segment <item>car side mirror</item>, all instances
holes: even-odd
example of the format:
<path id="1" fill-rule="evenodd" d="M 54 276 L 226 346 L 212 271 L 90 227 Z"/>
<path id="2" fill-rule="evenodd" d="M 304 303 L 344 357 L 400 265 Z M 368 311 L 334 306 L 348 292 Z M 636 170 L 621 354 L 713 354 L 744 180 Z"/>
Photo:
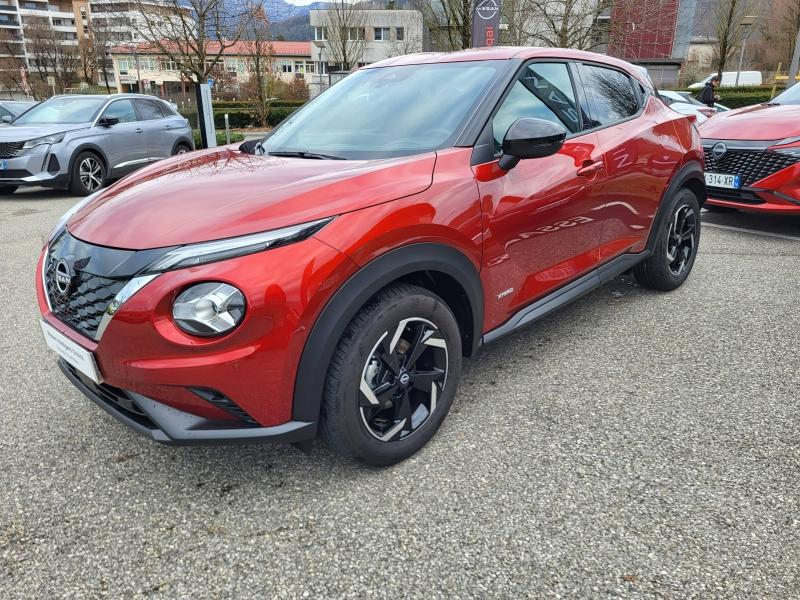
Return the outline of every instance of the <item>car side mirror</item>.
<path id="1" fill-rule="evenodd" d="M 110 127 L 116 125 L 120 122 L 118 117 L 103 117 L 99 119 L 98 124 L 103 127 Z"/>
<path id="2" fill-rule="evenodd" d="M 556 154 L 561 148 L 566 138 L 567 132 L 561 125 L 543 119 L 533 118 L 520 118 L 513 123 L 506 133 L 502 145 L 502 155 L 499 161 L 499 167 L 507 171 L 514 168 L 521 159 L 540 158 Z"/>
<path id="3" fill-rule="evenodd" d="M 257 139 L 253 140 L 249 140 L 244 142 L 239 146 L 239 150 L 244 153 L 249 154 L 255 154 L 256 148 L 259 143 L 260 143 L 261 139 Z"/>
<path id="4" fill-rule="evenodd" d="M 13 117 L 6 115 L 7 116 L 3 116 L 0 120 L 1 122 L 6 124 L 11 123 L 11 122 L 13 119 Z"/>

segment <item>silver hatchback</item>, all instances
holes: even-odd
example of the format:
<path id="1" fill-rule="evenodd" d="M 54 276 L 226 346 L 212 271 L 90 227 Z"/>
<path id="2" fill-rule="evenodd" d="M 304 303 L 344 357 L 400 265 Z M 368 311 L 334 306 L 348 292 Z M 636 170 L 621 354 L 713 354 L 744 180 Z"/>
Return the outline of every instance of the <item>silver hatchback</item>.
<path id="1" fill-rule="evenodd" d="M 55 96 L 37 105 L 12 121 L 9 126 L 0 128 L 0 194 L 12 194 L 19 186 L 41 186 L 66 189 L 77 195 L 86 195 L 100 189 L 109 181 L 123 176 L 145 165 L 171 155 L 184 153 L 194 149 L 192 132 L 189 122 L 167 103 L 151 96 L 131 94 L 118 94 L 109 96 L 91 95 Z"/>

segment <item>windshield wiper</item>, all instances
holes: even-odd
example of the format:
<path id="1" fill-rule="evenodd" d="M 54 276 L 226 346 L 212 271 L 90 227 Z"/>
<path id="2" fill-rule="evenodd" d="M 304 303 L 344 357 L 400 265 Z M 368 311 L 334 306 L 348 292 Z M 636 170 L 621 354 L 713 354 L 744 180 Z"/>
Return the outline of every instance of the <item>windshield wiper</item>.
<path id="1" fill-rule="evenodd" d="M 333 160 L 346 160 L 342 157 L 331 155 L 302 151 L 271 151 L 267 153 L 272 156 L 281 157 L 296 157 L 308 159 Z"/>

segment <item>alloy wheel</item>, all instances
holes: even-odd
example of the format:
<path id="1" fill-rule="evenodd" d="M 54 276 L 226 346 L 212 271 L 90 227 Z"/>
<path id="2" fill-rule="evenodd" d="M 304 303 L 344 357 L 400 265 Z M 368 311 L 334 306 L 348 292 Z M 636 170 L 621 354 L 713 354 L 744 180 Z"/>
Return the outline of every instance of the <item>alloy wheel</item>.
<path id="1" fill-rule="evenodd" d="M 396 327 L 384 332 L 373 348 L 362 371 L 359 399 L 361 420 L 368 432 L 380 441 L 391 442 L 405 439 L 420 429 L 436 411 L 438 397 L 442 392 L 447 381 L 448 365 L 447 343 L 438 328 L 428 320 L 416 316 L 401 321 Z"/>
<path id="2" fill-rule="evenodd" d="M 79 166 L 79 177 L 82 184 L 87 191 L 92 192 L 102 187 L 103 179 L 102 166 L 96 158 L 92 157 L 86 157 L 81 162 Z"/>
<path id="3" fill-rule="evenodd" d="M 666 258 L 672 275 L 679 276 L 686 269 L 695 251 L 696 242 L 697 217 L 693 208 L 687 204 L 682 204 L 676 209 L 667 234 L 667 247 Z"/>

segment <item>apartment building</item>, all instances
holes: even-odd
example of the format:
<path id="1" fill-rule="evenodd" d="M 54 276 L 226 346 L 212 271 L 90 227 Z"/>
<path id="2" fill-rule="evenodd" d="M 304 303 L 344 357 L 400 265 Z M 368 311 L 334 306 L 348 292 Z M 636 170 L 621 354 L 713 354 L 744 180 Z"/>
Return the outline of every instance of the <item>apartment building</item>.
<path id="1" fill-rule="evenodd" d="M 315 73 L 308 78 L 310 95 L 316 96 L 343 75 L 342 71 L 347 71 L 394 56 L 430 50 L 430 43 L 420 10 L 391 10 L 346 8 L 340 9 L 311 9 L 309 15 L 314 37 L 311 53 Z M 345 58 L 350 65 L 343 65 Z M 348 11 L 344 15 L 341 10 Z"/>
<path id="2" fill-rule="evenodd" d="M 110 49 L 116 85 L 118 92 L 136 92 L 139 88 L 143 92 L 170 98 L 191 94 L 190 82 L 179 71 L 177 65 L 162 54 L 150 44 L 143 43 L 118 46 Z M 297 41 L 281 42 L 277 41 L 271 43 L 269 59 L 272 71 L 284 81 L 289 82 L 293 79 L 305 79 L 315 73 L 315 65 L 311 56 L 311 43 L 307 41 Z M 247 81 L 249 77 L 247 66 L 252 52 L 252 42 L 241 41 L 225 49 L 221 63 L 217 63 L 225 73 L 230 85 Z M 219 50 L 211 43 L 207 52 L 213 55 Z"/>
<path id="3" fill-rule="evenodd" d="M 101 28 L 110 45 L 139 42 L 143 38 L 137 31 L 136 24 L 142 20 L 141 14 L 128 0 L 0 0 L 0 31 L 4 42 L 0 54 L 0 68 L 18 68 L 20 58 L 29 71 L 33 57 L 29 50 L 30 35 L 26 35 L 26 29 L 43 25 L 51 27 L 64 44 L 78 45 L 84 42 L 92 33 L 93 28 Z M 153 6 L 164 5 L 163 0 L 148 0 Z"/>

